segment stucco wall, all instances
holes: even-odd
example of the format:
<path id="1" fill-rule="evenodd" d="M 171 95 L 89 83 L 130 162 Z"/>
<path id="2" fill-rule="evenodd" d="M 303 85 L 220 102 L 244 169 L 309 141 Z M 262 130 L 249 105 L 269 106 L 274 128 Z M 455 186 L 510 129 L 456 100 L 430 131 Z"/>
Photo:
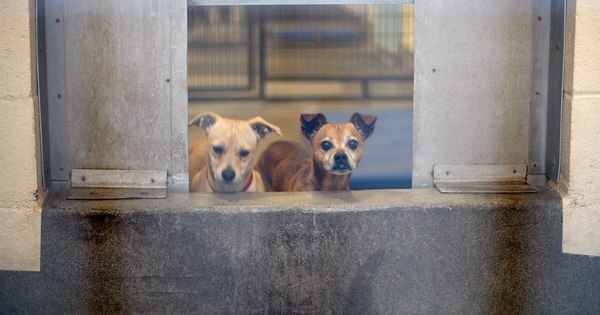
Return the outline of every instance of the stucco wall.
<path id="1" fill-rule="evenodd" d="M 0 1 L 0 153 L 0 269 L 9 270 L 39 270 L 41 210 L 36 192 L 38 188 L 36 129 L 35 111 L 37 100 L 35 85 L 35 68 L 33 48 L 34 25 L 33 27 L 34 8 L 33 1 L 11 0 Z"/>
<path id="2" fill-rule="evenodd" d="M 579 0 L 577 1 L 568 1 L 567 16 L 565 72 L 564 90 L 563 129 L 560 187 L 564 197 L 564 211 L 563 248 L 564 252 L 591 255 L 600 255 L 600 56 L 600 5 L 598 0 Z"/>

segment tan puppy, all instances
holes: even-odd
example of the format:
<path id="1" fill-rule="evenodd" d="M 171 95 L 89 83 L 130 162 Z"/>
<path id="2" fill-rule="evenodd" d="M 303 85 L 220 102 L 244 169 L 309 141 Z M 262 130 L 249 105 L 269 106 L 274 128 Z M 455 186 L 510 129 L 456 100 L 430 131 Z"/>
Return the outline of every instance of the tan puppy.
<path id="1" fill-rule="evenodd" d="M 376 116 L 357 113 L 353 114 L 349 123 L 341 124 L 327 124 L 326 118 L 322 113 L 317 114 L 301 114 L 302 133 L 310 142 L 313 151 L 312 156 L 298 144 L 282 141 L 275 142 L 269 146 L 261 156 L 258 167 L 263 177 L 265 188 L 269 191 L 308 191 L 315 190 L 324 191 L 349 190 L 349 181 L 351 174 L 356 168 L 362 157 L 364 141 L 373 133 L 376 120 Z"/>
<path id="2" fill-rule="evenodd" d="M 207 139 L 198 141 L 190 147 L 190 192 L 239 192 L 244 191 L 259 192 L 265 190 L 260 174 L 252 169 L 254 157 L 259 140 L 271 133 L 281 135 L 280 128 L 267 122 L 259 116 L 246 121 L 240 120 L 226 119 L 210 112 L 206 112 L 197 116 L 189 122 L 189 127 L 196 125 L 206 133 Z"/>

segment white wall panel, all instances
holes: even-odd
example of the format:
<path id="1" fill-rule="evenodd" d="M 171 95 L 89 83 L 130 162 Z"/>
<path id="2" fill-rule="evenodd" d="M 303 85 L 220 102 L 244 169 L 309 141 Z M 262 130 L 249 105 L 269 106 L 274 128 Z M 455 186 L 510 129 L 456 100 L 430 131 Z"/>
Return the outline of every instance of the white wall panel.
<path id="1" fill-rule="evenodd" d="M 415 73 L 413 187 L 431 187 L 433 164 L 471 164 L 476 163 L 527 164 L 528 156 L 532 70 L 533 5 L 531 1 L 512 0 L 506 1 L 480 1 L 470 0 L 448 1 L 421 0 L 415 2 Z"/>

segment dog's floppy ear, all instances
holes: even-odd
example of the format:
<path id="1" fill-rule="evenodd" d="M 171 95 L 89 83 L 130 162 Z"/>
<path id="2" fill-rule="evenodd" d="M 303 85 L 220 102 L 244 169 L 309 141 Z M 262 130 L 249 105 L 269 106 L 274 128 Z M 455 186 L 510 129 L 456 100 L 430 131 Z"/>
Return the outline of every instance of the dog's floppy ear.
<path id="1" fill-rule="evenodd" d="M 361 135 L 365 140 L 373 133 L 377 117 L 373 115 L 364 114 L 360 113 L 355 113 L 351 116 L 350 121 Z"/>
<path id="2" fill-rule="evenodd" d="M 312 113 L 308 114 L 301 114 L 301 127 L 302 133 L 309 141 L 314 136 L 323 125 L 327 124 L 326 117 L 321 113 Z"/>
<path id="3" fill-rule="evenodd" d="M 255 117 L 249 120 L 248 121 L 248 122 L 260 140 L 270 133 L 274 133 L 278 135 L 282 135 L 281 130 L 280 128 L 266 121 L 261 117 Z"/>
<path id="4" fill-rule="evenodd" d="M 195 125 L 199 127 L 205 131 L 203 132 L 208 132 L 209 129 L 215 124 L 217 120 L 221 119 L 221 117 L 211 112 L 205 112 L 203 113 L 198 115 L 194 118 L 188 123 L 188 127 L 194 126 Z"/>

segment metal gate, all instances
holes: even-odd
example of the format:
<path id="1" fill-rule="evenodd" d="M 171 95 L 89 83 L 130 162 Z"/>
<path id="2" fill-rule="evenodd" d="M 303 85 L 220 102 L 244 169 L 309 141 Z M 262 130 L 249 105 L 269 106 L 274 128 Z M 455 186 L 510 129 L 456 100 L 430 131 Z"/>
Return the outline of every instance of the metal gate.
<path id="1" fill-rule="evenodd" d="M 259 94 L 253 92 L 256 88 L 255 67 L 255 54 L 257 50 L 252 41 L 256 32 L 252 32 L 253 19 L 246 6 L 188 6 L 188 89 L 190 98 L 254 97 Z"/>
<path id="2" fill-rule="evenodd" d="M 310 5 L 254 6 L 190 6 L 188 12 L 188 65 L 190 98 L 197 99 L 261 98 L 272 99 L 303 98 L 301 99 L 412 98 L 414 35 L 414 22 L 413 5 Z"/>

